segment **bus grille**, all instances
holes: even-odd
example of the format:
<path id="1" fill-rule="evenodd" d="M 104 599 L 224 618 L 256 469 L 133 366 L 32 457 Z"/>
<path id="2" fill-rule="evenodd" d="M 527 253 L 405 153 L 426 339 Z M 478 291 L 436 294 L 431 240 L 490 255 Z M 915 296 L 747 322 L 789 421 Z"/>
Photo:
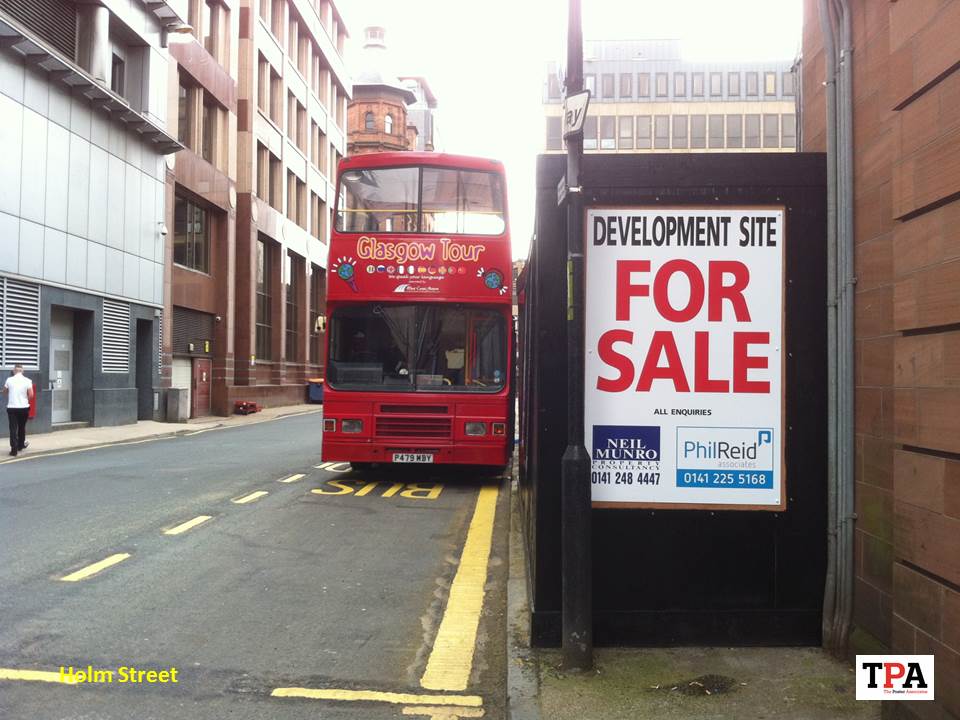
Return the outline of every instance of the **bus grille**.
<path id="1" fill-rule="evenodd" d="M 448 412 L 448 406 L 425 405 L 389 404 L 385 404 L 380 407 L 381 413 L 398 414 L 426 414 L 443 415 Z"/>
<path id="2" fill-rule="evenodd" d="M 376 421 L 376 437 L 405 438 L 446 439 L 452 436 L 452 419 L 448 417 L 385 417 L 377 416 Z"/>

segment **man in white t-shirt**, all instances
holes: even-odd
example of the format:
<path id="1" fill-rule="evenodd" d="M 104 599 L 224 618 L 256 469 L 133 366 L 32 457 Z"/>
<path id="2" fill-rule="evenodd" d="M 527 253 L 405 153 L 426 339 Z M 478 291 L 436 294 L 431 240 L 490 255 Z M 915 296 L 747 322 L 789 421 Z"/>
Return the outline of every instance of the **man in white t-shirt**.
<path id="1" fill-rule="evenodd" d="M 10 436 L 10 456 L 16 456 L 20 450 L 24 450 L 28 444 L 26 440 L 26 424 L 29 416 L 30 402 L 34 395 L 33 381 L 23 375 L 22 365 L 16 364 L 13 373 L 6 381 L 1 392 L 7 395 L 7 408 Z"/>

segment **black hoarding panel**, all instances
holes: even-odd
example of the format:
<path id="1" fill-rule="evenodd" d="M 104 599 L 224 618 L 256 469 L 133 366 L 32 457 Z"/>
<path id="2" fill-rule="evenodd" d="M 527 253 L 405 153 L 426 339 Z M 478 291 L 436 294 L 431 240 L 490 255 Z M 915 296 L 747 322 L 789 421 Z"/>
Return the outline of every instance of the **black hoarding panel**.
<path id="1" fill-rule="evenodd" d="M 595 633 L 598 644 L 819 644 L 826 545 L 826 340 L 825 157 L 820 154 L 714 154 L 586 156 L 584 164 L 586 206 L 730 206 L 783 205 L 786 209 L 785 310 L 785 437 L 787 500 L 785 511 L 594 509 L 593 548 Z M 522 390 L 521 493 L 531 554 L 533 631 L 535 644 L 557 644 L 560 636 L 560 459 L 566 444 L 565 269 L 566 210 L 556 207 L 556 188 L 565 168 L 565 156 L 541 156 L 538 161 L 536 234 L 526 275 L 521 315 Z"/>

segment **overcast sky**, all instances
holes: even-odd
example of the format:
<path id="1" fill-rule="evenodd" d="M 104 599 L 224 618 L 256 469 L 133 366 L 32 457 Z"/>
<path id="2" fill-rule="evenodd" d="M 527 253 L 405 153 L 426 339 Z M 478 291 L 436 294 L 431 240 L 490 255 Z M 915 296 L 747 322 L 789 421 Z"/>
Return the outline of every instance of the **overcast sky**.
<path id="1" fill-rule="evenodd" d="M 543 145 L 544 125 L 540 94 L 547 61 L 560 59 L 564 36 L 567 0 L 407 0 L 341 0 L 337 2 L 352 36 L 347 48 L 347 69 L 356 71 L 366 25 L 383 25 L 387 31 L 387 45 L 396 74 L 426 76 L 439 102 L 438 132 L 443 151 L 502 159 L 506 166 L 515 257 L 525 257 L 533 226 L 535 156 Z M 802 13 L 800 0 L 583 0 L 584 39 L 621 39 L 680 38 L 685 59 L 744 60 L 794 59 L 799 53 Z"/>

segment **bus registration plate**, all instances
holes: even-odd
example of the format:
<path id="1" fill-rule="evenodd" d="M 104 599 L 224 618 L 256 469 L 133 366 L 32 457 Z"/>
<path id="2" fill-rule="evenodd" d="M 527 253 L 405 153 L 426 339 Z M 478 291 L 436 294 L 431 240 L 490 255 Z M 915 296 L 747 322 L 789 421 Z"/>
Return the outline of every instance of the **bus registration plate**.
<path id="1" fill-rule="evenodd" d="M 393 453 L 393 463 L 433 463 L 433 459 L 434 457 L 432 453 Z"/>

